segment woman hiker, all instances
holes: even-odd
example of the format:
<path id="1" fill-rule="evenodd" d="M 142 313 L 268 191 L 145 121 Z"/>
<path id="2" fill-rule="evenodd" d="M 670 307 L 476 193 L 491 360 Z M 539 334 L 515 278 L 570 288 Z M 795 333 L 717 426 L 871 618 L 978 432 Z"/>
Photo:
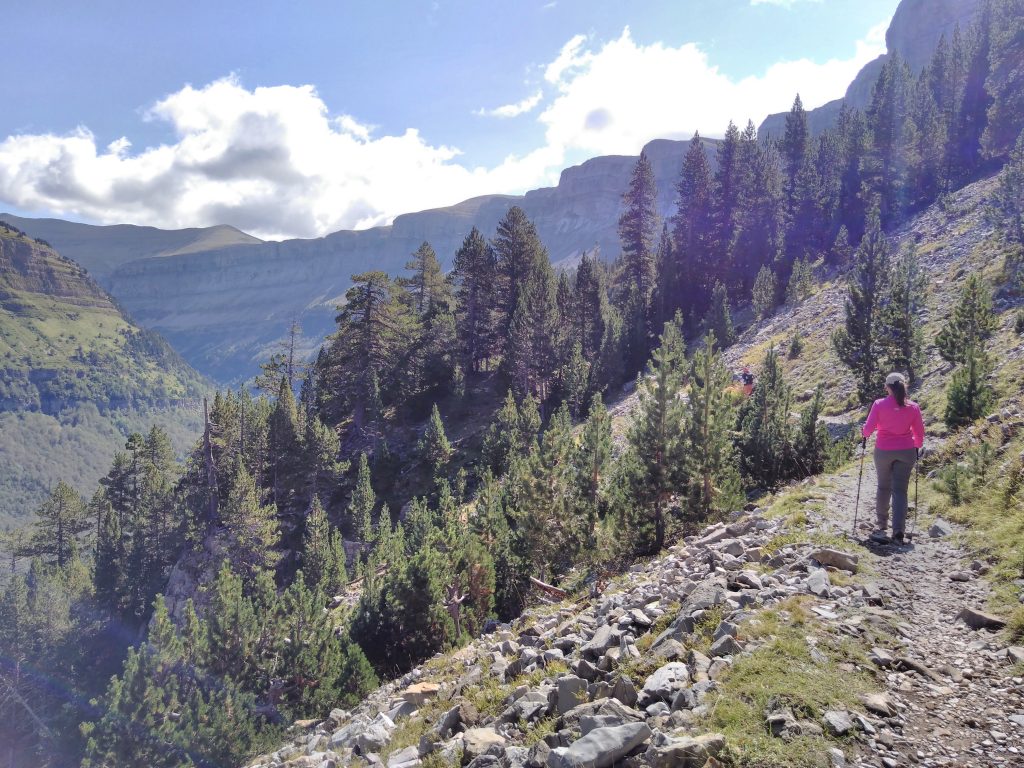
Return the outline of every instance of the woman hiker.
<path id="1" fill-rule="evenodd" d="M 890 373 L 884 382 L 888 397 L 874 401 L 862 432 L 865 441 L 877 429 L 877 437 L 873 456 L 877 474 L 876 511 L 876 528 L 870 536 L 871 540 L 881 543 L 889 543 L 887 532 L 890 502 L 892 507 L 892 542 L 903 545 L 907 507 L 907 500 L 910 477 L 924 438 L 924 428 L 920 408 L 916 403 L 907 399 L 906 379 L 899 373 Z"/>

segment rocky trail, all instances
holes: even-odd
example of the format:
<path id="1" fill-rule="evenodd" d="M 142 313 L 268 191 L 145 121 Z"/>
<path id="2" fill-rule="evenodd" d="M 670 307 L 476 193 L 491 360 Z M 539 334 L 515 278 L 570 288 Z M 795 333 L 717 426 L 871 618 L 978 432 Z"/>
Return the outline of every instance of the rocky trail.
<path id="1" fill-rule="evenodd" d="M 957 546 L 956 527 L 944 521 L 926 522 L 927 510 L 921 511 L 914 540 L 903 546 L 880 546 L 866 541 L 874 522 L 875 472 L 869 451 L 864 467 L 857 537 L 868 546 L 867 570 L 886 611 L 898 621 L 894 645 L 872 654 L 872 660 L 882 668 L 889 698 L 896 712 L 884 726 L 861 744 L 856 765 L 997 766 L 1024 765 L 1024 679 L 1011 676 L 1014 663 L 1024 662 L 1024 650 L 1005 646 L 1005 639 L 993 632 L 1001 623 L 983 612 L 990 592 L 983 576 L 988 567 L 981 561 L 968 562 L 970 556 Z M 836 477 L 836 487 L 824 504 L 832 514 L 822 520 L 822 528 L 834 534 L 849 535 L 853 528 L 857 473 L 855 469 Z"/>
<path id="2" fill-rule="evenodd" d="M 656 559 L 636 565 L 599 595 L 535 609 L 447 656 L 438 656 L 378 690 L 352 712 L 335 710 L 323 720 L 297 723 L 293 743 L 249 763 L 255 768 L 333 768 L 344 765 L 385 765 L 391 768 L 456 765 L 478 768 L 590 768 L 749 765 L 909 766 L 1024 766 L 1024 679 L 1019 676 L 1022 649 L 1007 647 L 1004 635 L 985 627 L 985 564 L 968 562 L 954 527 L 939 520 L 922 524 L 912 545 L 864 548 L 850 537 L 857 478 L 855 468 L 786 491 L 807 507 L 803 523 L 770 509 L 738 514 L 676 544 Z M 736 688 L 786 647 L 779 636 L 799 641 L 795 655 L 783 663 L 783 674 L 825 688 L 824 701 L 802 693 L 797 683 L 774 679 L 784 692 L 761 702 L 757 688 Z M 870 530 L 875 471 L 865 462 L 860 519 L 864 538 Z M 719 710 L 739 700 L 754 712 L 744 732 L 733 732 Z M 847 641 L 860 651 L 835 653 Z"/>

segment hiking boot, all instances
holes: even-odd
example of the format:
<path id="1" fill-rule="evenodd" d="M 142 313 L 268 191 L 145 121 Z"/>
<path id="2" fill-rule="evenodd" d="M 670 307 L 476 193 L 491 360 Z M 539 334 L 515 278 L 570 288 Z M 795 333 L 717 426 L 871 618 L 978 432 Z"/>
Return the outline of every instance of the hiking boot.
<path id="1" fill-rule="evenodd" d="M 893 533 L 892 539 L 892 543 L 901 546 L 905 544 L 905 537 L 903 532 Z"/>
<path id="2" fill-rule="evenodd" d="M 891 541 L 885 530 L 877 529 L 870 534 L 870 540 L 877 543 L 884 544 L 889 544 Z"/>

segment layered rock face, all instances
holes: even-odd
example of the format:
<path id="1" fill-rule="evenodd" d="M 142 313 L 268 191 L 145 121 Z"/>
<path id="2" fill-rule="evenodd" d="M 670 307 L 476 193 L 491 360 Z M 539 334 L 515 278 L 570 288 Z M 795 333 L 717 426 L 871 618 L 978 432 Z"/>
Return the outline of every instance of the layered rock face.
<path id="1" fill-rule="evenodd" d="M 222 248 L 242 244 L 255 244 L 263 241 L 229 226 L 168 230 L 132 225 L 92 226 L 63 220 L 46 218 L 36 219 L 0 214 L 0 220 L 43 240 L 87 269 L 92 277 L 102 284 L 113 270 L 124 263 L 145 257 L 164 256 Z"/>
<path id="2" fill-rule="evenodd" d="M 18 219 L 16 224 L 31 234 L 49 238 L 67 255 L 87 266 L 98 264 L 96 252 L 108 233 L 123 239 L 133 232 L 139 237 L 138 257 L 119 261 L 100 280 L 140 325 L 159 331 L 198 370 L 224 383 L 252 377 L 294 318 L 303 326 L 306 351 L 312 352 L 333 329 L 336 311 L 353 274 L 375 269 L 400 274 L 409 256 L 424 240 L 431 243 L 445 267 L 450 268 L 456 251 L 474 225 L 489 238 L 511 205 L 520 205 L 534 222 L 554 264 L 571 266 L 583 252 L 598 249 L 605 260 L 618 255 L 617 223 L 623 196 L 637 156 L 598 157 L 563 171 L 557 187 L 533 190 L 522 196 L 492 195 L 471 199 L 453 206 L 398 216 L 392 225 L 360 231 L 340 231 L 318 239 L 247 243 L 222 232 L 223 246 L 206 247 L 215 238 L 206 230 L 153 237 L 150 228 L 102 228 L 65 222 L 58 228 L 49 220 Z M 656 139 L 644 148 L 652 162 L 659 192 L 658 207 L 665 217 L 675 208 L 675 188 L 687 142 Z M 713 163 L 716 141 L 704 140 L 705 149 Z M 129 248 L 124 239 L 117 241 L 116 248 Z M 166 250 L 179 240 L 176 251 Z"/>
<path id="3" fill-rule="evenodd" d="M 857 109 L 865 109 L 869 104 L 874 83 L 887 57 L 897 51 L 915 73 L 927 64 L 941 37 L 950 37 L 958 26 L 965 33 L 981 10 L 982 0 L 902 0 L 895 12 L 886 33 L 886 53 L 865 65 L 848 88 L 844 98 L 832 101 L 808 113 L 809 128 L 814 135 L 833 125 L 843 101 Z M 781 137 L 785 129 L 785 111 L 767 116 L 759 128 L 759 136 Z"/>

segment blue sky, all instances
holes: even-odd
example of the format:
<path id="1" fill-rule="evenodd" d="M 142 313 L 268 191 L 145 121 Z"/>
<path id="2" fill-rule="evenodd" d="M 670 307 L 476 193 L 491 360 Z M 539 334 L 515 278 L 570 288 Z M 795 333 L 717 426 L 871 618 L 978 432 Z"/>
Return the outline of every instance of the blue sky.
<path id="1" fill-rule="evenodd" d="M 230 223 L 266 237 L 313 236 L 337 229 L 384 224 L 400 212 L 451 203 L 475 194 L 519 191 L 554 182 L 560 168 L 596 154 L 637 152 L 647 139 L 720 133 L 730 118 L 742 123 L 788 107 L 797 89 L 811 106 L 841 95 L 857 68 L 885 48 L 881 36 L 897 0 L 685 0 L 625 3 L 608 0 L 544 0 L 537 2 L 329 2 L 325 0 L 264 0 L 172 3 L 37 0 L 4 8 L 5 44 L 0 49 L 4 108 L 0 113 L 0 208 L 104 223 L 125 222 L 174 227 Z"/>

